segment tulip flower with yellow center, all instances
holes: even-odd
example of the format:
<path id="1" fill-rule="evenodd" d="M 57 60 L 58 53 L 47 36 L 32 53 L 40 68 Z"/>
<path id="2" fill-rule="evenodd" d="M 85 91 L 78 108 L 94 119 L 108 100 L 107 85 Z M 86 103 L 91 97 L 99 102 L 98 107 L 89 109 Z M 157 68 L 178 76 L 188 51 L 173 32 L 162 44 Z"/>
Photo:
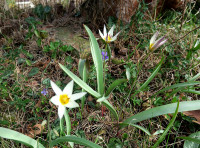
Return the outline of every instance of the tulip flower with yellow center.
<path id="1" fill-rule="evenodd" d="M 118 35 L 119 35 L 120 32 L 118 32 L 113 38 L 113 33 L 115 26 L 114 24 L 111 29 L 110 29 L 108 33 L 107 32 L 105 25 L 104 26 L 104 30 L 102 35 L 102 33 L 99 29 L 99 33 L 102 39 L 107 43 L 109 43 L 116 40 Z"/>
<path id="2" fill-rule="evenodd" d="M 158 30 L 152 37 L 150 41 L 150 43 L 149 50 L 152 51 L 153 51 L 158 48 L 166 42 L 168 40 L 164 37 L 159 38 L 161 39 L 156 40 L 157 37 L 159 33 Z"/>
<path id="3" fill-rule="evenodd" d="M 53 104 L 58 105 L 58 113 L 60 120 L 63 116 L 65 111 L 65 107 L 70 108 L 72 108 L 79 107 L 78 103 L 75 102 L 75 100 L 82 98 L 86 93 L 87 92 L 75 93 L 77 94 L 72 94 L 73 90 L 74 81 L 69 82 L 66 86 L 63 91 L 52 81 L 50 81 L 52 89 L 53 89 L 56 94 L 56 95 L 51 98 L 51 100 L 50 100 Z"/>

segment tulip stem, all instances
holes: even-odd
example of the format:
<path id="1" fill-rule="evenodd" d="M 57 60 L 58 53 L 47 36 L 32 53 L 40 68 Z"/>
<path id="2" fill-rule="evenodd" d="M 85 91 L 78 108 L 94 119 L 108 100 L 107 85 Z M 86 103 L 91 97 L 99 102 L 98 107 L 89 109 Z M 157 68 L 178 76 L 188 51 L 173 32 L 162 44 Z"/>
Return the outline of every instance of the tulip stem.
<path id="1" fill-rule="evenodd" d="M 63 121 L 64 120 L 60 119 L 60 136 L 64 135 L 63 134 Z"/>

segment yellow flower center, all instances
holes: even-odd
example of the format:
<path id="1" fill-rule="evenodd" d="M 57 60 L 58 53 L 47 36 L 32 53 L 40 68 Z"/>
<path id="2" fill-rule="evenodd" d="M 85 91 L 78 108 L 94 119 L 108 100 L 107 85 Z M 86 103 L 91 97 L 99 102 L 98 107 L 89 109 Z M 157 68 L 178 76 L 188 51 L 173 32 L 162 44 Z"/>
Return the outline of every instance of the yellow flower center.
<path id="1" fill-rule="evenodd" d="M 107 41 L 110 41 L 111 39 L 111 38 L 108 34 Z"/>
<path id="2" fill-rule="evenodd" d="M 111 38 L 112 39 L 109 35 L 104 38 L 104 40 L 107 42 L 105 43 L 110 43 Z"/>
<path id="3" fill-rule="evenodd" d="M 59 100 L 62 105 L 65 105 L 69 103 L 69 97 L 65 94 L 61 95 L 60 94 L 60 99 Z"/>
<path id="4" fill-rule="evenodd" d="M 152 51 L 154 49 L 152 48 L 154 44 L 152 43 L 151 43 L 149 49 Z"/>

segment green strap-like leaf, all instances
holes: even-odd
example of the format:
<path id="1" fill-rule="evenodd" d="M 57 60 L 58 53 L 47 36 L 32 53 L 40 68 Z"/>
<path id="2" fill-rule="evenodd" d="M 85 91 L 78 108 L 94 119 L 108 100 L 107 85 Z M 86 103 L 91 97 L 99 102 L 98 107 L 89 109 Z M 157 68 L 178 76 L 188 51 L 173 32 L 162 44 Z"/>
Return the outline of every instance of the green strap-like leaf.
<path id="1" fill-rule="evenodd" d="M 44 146 L 37 141 L 21 133 L 17 132 L 16 131 L 1 127 L 0 128 L 0 137 L 13 140 L 20 142 L 26 145 L 31 146 L 35 148 L 45 148 Z"/>
<path id="2" fill-rule="evenodd" d="M 163 133 L 154 145 L 153 148 L 157 148 L 159 144 L 163 141 L 168 132 L 173 125 L 174 122 L 177 116 L 178 112 L 179 105 L 179 101 L 178 101 L 176 110 L 170 122 L 166 128 Z"/>
<path id="3" fill-rule="evenodd" d="M 79 73 L 79 74 L 83 80 L 83 71 L 86 60 L 87 59 L 79 59 L 78 69 Z"/>
<path id="4" fill-rule="evenodd" d="M 57 140 L 53 140 L 50 144 L 50 146 L 51 148 L 55 145 L 56 145 L 61 142 L 73 142 L 77 144 L 83 145 L 87 147 L 94 148 L 102 148 L 102 147 L 92 142 L 82 138 L 74 136 L 64 136 L 66 137 L 62 137 L 55 139 Z"/>
<path id="5" fill-rule="evenodd" d="M 146 81 L 140 88 L 139 91 L 143 91 L 152 80 L 156 75 L 160 69 L 164 59 L 164 57 L 162 57 L 162 58 L 157 67 L 156 67 L 154 71 Z"/>
<path id="6" fill-rule="evenodd" d="M 174 113 L 176 109 L 176 104 L 178 103 L 171 103 L 173 104 L 164 105 L 150 109 L 147 110 L 139 113 L 130 117 L 124 121 L 121 125 L 121 127 L 124 127 L 130 124 L 134 124 L 141 121 L 149 119 L 153 117 L 154 117 L 167 114 L 170 113 Z M 180 102 L 179 108 L 178 112 L 189 111 L 195 110 L 199 110 L 200 108 L 200 100 L 197 100 L 193 101 L 186 101 Z M 124 126 L 123 124 L 124 122 Z"/>
<path id="7" fill-rule="evenodd" d="M 103 105 L 107 107 L 117 120 L 119 120 L 118 115 L 115 109 L 108 101 L 109 100 L 105 100 L 101 102 Z"/>
<path id="8" fill-rule="evenodd" d="M 103 64 L 101 52 L 99 48 L 99 46 L 96 39 L 91 31 L 88 27 L 84 25 L 85 28 L 88 33 L 89 37 L 90 37 L 90 41 L 91 51 L 95 67 L 96 67 L 97 77 L 98 89 L 98 93 L 102 94 L 101 95 L 102 97 L 104 93 L 104 89 L 103 74 Z"/>
<path id="9" fill-rule="evenodd" d="M 95 91 L 83 81 L 69 70 L 61 64 L 59 62 L 60 67 L 74 80 L 77 84 L 89 93 L 97 98 L 101 97 L 101 95 Z"/>
<path id="10" fill-rule="evenodd" d="M 65 109 L 64 115 L 66 123 L 67 129 L 67 135 L 70 135 L 71 133 L 71 124 L 70 117 L 68 113 L 68 110 Z M 69 142 L 70 146 L 73 148 L 74 147 L 74 143 L 73 142 Z"/>
<path id="11" fill-rule="evenodd" d="M 119 80 L 115 80 L 110 86 L 107 91 L 105 95 L 105 97 L 109 96 L 112 91 L 119 85 L 122 83 L 127 82 L 127 79 L 117 79 Z"/>

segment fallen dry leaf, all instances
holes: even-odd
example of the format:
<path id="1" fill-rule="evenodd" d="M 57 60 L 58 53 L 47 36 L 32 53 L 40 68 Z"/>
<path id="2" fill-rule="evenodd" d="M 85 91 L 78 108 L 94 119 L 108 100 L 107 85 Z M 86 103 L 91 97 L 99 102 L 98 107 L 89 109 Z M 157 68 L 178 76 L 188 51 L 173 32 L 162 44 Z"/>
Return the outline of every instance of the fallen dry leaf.
<path id="1" fill-rule="evenodd" d="M 183 112 L 183 114 L 188 116 L 191 117 L 195 118 L 197 119 L 192 121 L 200 125 L 200 110 L 195 110 L 193 111 L 189 111 Z"/>
<path id="2" fill-rule="evenodd" d="M 30 127 L 30 132 L 29 130 L 28 134 L 25 134 L 28 136 L 32 138 L 33 138 L 37 135 L 41 134 L 44 129 L 44 125 L 43 127 L 41 124 L 38 124 L 34 125 L 31 129 Z"/>

